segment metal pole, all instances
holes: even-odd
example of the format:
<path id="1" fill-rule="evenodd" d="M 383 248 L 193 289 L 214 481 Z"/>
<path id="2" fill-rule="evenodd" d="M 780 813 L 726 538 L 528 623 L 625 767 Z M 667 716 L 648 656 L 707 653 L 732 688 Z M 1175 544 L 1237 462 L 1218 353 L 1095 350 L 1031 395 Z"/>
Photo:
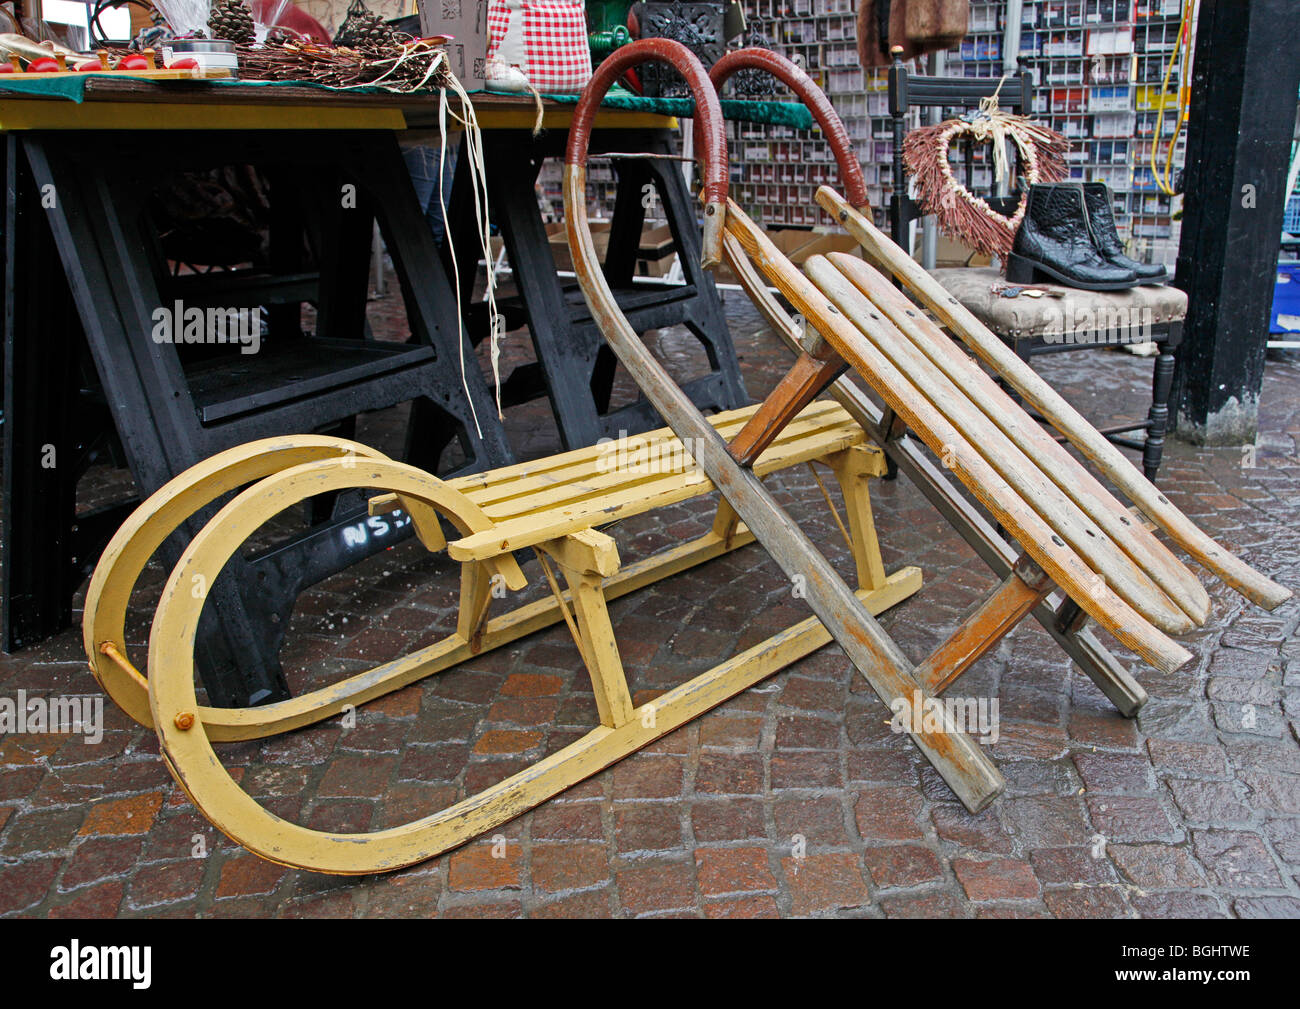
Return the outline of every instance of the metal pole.
<path id="1" fill-rule="evenodd" d="M 1004 35 L 1002 55 L 1002 64 L 1004 72 L 1008 74 L 1014 74 L 1018 68 L 1018 58 L 1020 46 L 1022 20 L 1023 0 L 1008 0 L 1005 18 Z"/>
<path id="2" fill-rule="evenodd" d="M 921 263 L 926 270 L 934 270 L 937 264 L 937 222 L 935 216 L 931 214 L 922 219 Z M 946 67 L 946 57 L 944 52 L 935 52 L 928 55 L 927 70 L 931 76 L 939 77 L 944 75 Z M 938 108 L 930 107 L 925 110 L 924 114 L 927 124 L 937 122 L 942 113 Z"/>
<path id="3" fill-rule="evenodd" d="M 383 297 L 386 293 L 386 279 L 383 259 L 384 251 L 378 220 L 373 223 L 372 240 L 372 249 L 373 289 L 375 297 Z"/>

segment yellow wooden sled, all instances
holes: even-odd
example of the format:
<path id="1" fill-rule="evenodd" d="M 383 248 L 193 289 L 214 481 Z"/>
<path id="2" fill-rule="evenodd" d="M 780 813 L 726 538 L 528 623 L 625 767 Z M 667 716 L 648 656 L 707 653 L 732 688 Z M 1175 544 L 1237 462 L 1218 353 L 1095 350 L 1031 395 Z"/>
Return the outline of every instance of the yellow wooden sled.
<path id="1" fill-rule="evenodd" d="M 362 873 L 396 868 L 440 853 L 510 819 L 658 738 L 827 643 L 831 637 L 816 619 L 805 620 L 639 707 L 632 703 L 606 602 L 752 542 L 753 535 L 722 500 L 709 533 L 623 567 L 614 540 L 596 527 L 710 493 L 714 489 L 669 429 L 444 482 L 353 442 L 313 435 L 262 440 L 221 453 L 184 472 L 141 504 L 108 546 L 91 581 L 84 616 L 84 642 L 93 672 L 110 696 L 135 720 L 156 728 L 167 765 L 201 811 L 228 836 L 270 860 L 325 872 Z M 319 721 L 564 620 L 593 682 L 600 724 L 578 741 L 481 793 L 404 826 L 361 835 L 321 832 L 284 821 L 257 804 L 223 768 L 212 743 L 260 738 Z M 290 700 L 248 709 L 211 708 L 196 702 L 193 648 L 205 592 L 243 542 L 274 515 L 313 495 L 360 487 L 374 489 L 371 513 L 405 510 L 425 547 L 447 553 L 462 566 L 457 630 L 426 648 Z M 809 405 L 756 462 L 761 475 L 804 464 L 829 467 L 842 491 L 846 515 L 836 519 L 850 543 L 863 606 L 877 614 L 920 589 L 922 573 L 913 566 L 885 574 L 873 525 L 867 480 L 885 473 L 883 452 L 866 444 L 863 429 L 832 401 Z M 197 533 L 165 584 L 151 631 L 146 676 L 128 659 L 123 627 L 132 590 L 151 555 L 184 522 L 228 492 L 249 484 Z M 552 595 L 493 616 L 494 585 L 516 591 L 526 583 L 513 551 L 534 547 Z M 753 407 L 716 415 L 711 422 L 723 437 L 733 437 L 756 411 Z M 455 525 L 460 537 L 446 543 L 438 516 Z"/>

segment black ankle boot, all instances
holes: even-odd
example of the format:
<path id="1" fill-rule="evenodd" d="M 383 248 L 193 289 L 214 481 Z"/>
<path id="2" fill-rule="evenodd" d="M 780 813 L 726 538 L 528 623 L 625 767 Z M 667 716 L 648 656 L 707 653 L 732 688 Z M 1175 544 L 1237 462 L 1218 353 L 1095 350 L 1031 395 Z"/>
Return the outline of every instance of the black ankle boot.
<path id="1" fill-rule="evenodd" d="M 1117 267 L 1134 271 L 1140 284 L 1158 284 L 1167 280 L 1167 271 L 1163 265 L 1142 264 L 1127 256 L 1115 225 L 1110 191 L 1105 183 L 1083 183 L 1084 197 L 1097 249 L 1106 260 Z"/>
<path id="2" fill-rule="evenodd" d="M 1086 211 L 1082 188 L 1077 184 L 1037 184 L 1031 186 L 1025 216 L 1017 233 L 1007 267 L 1007 281 L 1017 284 L 1051 281 L 1086 290 L 1115 290 L 1131 288 L 1137 284 L 1136 272 L 1109 263 L 1095 246 Z"/>

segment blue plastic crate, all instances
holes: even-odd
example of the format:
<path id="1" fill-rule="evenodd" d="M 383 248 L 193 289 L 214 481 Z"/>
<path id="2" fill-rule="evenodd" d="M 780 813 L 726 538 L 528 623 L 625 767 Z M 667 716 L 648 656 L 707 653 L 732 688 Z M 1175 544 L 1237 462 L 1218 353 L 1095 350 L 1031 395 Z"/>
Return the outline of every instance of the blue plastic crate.
<path id="1" fill-rule="evenodd" d="M 1283 231 L 1292 234 L 1300 235 L 1300 193 L 1295 193 L 1290 196 L 1287 202 L 1284 214 Z"/>
<path id="2" fill-rule="evenodd" d="M 1286 316 L 1292 319 L 1300 319 L 1300 263 L 1282 263 L 1277 266 L 1277 275 L 1270 321 L 1270 333 L 1296 333 L 1296 329 L 1283 326 L 1279 321 L 1279 316 Z"/>

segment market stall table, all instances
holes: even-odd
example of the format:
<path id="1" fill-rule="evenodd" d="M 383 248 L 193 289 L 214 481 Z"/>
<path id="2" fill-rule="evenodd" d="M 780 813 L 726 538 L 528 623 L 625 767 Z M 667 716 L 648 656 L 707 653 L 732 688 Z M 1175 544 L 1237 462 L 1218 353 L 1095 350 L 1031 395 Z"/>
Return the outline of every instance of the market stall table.
<path id="1" fill-rule="evenodd" d="M 0 99 L 0 129 L 6 133 L 5 458 L 3 516 L 3 646 L 21 648 L 68 626 L 74 592 L 133 501 L 75 514 L 76 481 L 93 460 L 119 452 L 145 494 L 213 452 L 256 438 L 316 430 L 349 434 L 356 414 L 414 400 L 405 458 L 434 471 L 447 443 L 460 443 L 463 473 L 512 461 L 489 391 L 476 368 L 461 374 L 457 302 L 407 176 L 397 141 L 400 130 L 437 124 L 440 96 L 338 91 L 311 85 L 144 81 L 90 77 L 50 84 L 45 95 L 9 93 Z M 643 403 L 609 413 L 608 363 L 599 356 L 599 335 L 557 278 L 530 182 L 554 141 L 529 135 L 536 110 L 529 99 L 481 94 L 473 100 L 487 140 L 489 185 L 505 213 L 497 213 L 539 359 L 529 380 L 508 382 L 513 401 L 549 395 L 566 446 L 588 445 L 612 430 L 645 431 L 659 420 Z M 237 557 L 211 591 L 219 617 L 201 635 L 200 661 L 211 702 L 234 706 L 262 703 L 289 695 L 276 655 L 299 591 L 410 534 L 404 516 L 368 517 L 356 495 L 315 506 L 313 526 L 252 558 Z M 271 186 L 269 247 L 264 268 L 175 275 L 151 222 L 154 189 L 176 173 L 233 164 L 255 166 Z M 704 342 L 712 370 L 691 388 L 702 408 L 732 408 L 747 402 L 711 278 L 699 270 L 693 204 L 676 162 L 620 162 L 620 174 L 658 187 L 685 265 L 686 286 L 631 290 L 626 240 L 611 239 L 612 265 L 627 281 L 629 306 L 646 329 L 683 322 Z M 157 338 L 155 312 L 179 301 L 186 307 L 267 309 L 267 331 L 256 354 L 197 352 Z M 369 339 L 364 320 L 373 220 L 380 223 L 406 302 L 411 340 L 397 343 Z M 604 149 L 665 152 L 681 102 L 601 111 L 597 141 Z M 547 101 L 544 125 L 562 140 L 572 106 Z M 640 234 L 641 218 L 620 199 L 616 231 Z M 315 333 L 302 333 L 302 304 L 316 307 Z M 184 544 L 170 541 L 163 551 L 170 563 Z M 473 275 L 472 253 L 460 273 Z M 524 159 L 512 145 L 530 144 Z"/>

